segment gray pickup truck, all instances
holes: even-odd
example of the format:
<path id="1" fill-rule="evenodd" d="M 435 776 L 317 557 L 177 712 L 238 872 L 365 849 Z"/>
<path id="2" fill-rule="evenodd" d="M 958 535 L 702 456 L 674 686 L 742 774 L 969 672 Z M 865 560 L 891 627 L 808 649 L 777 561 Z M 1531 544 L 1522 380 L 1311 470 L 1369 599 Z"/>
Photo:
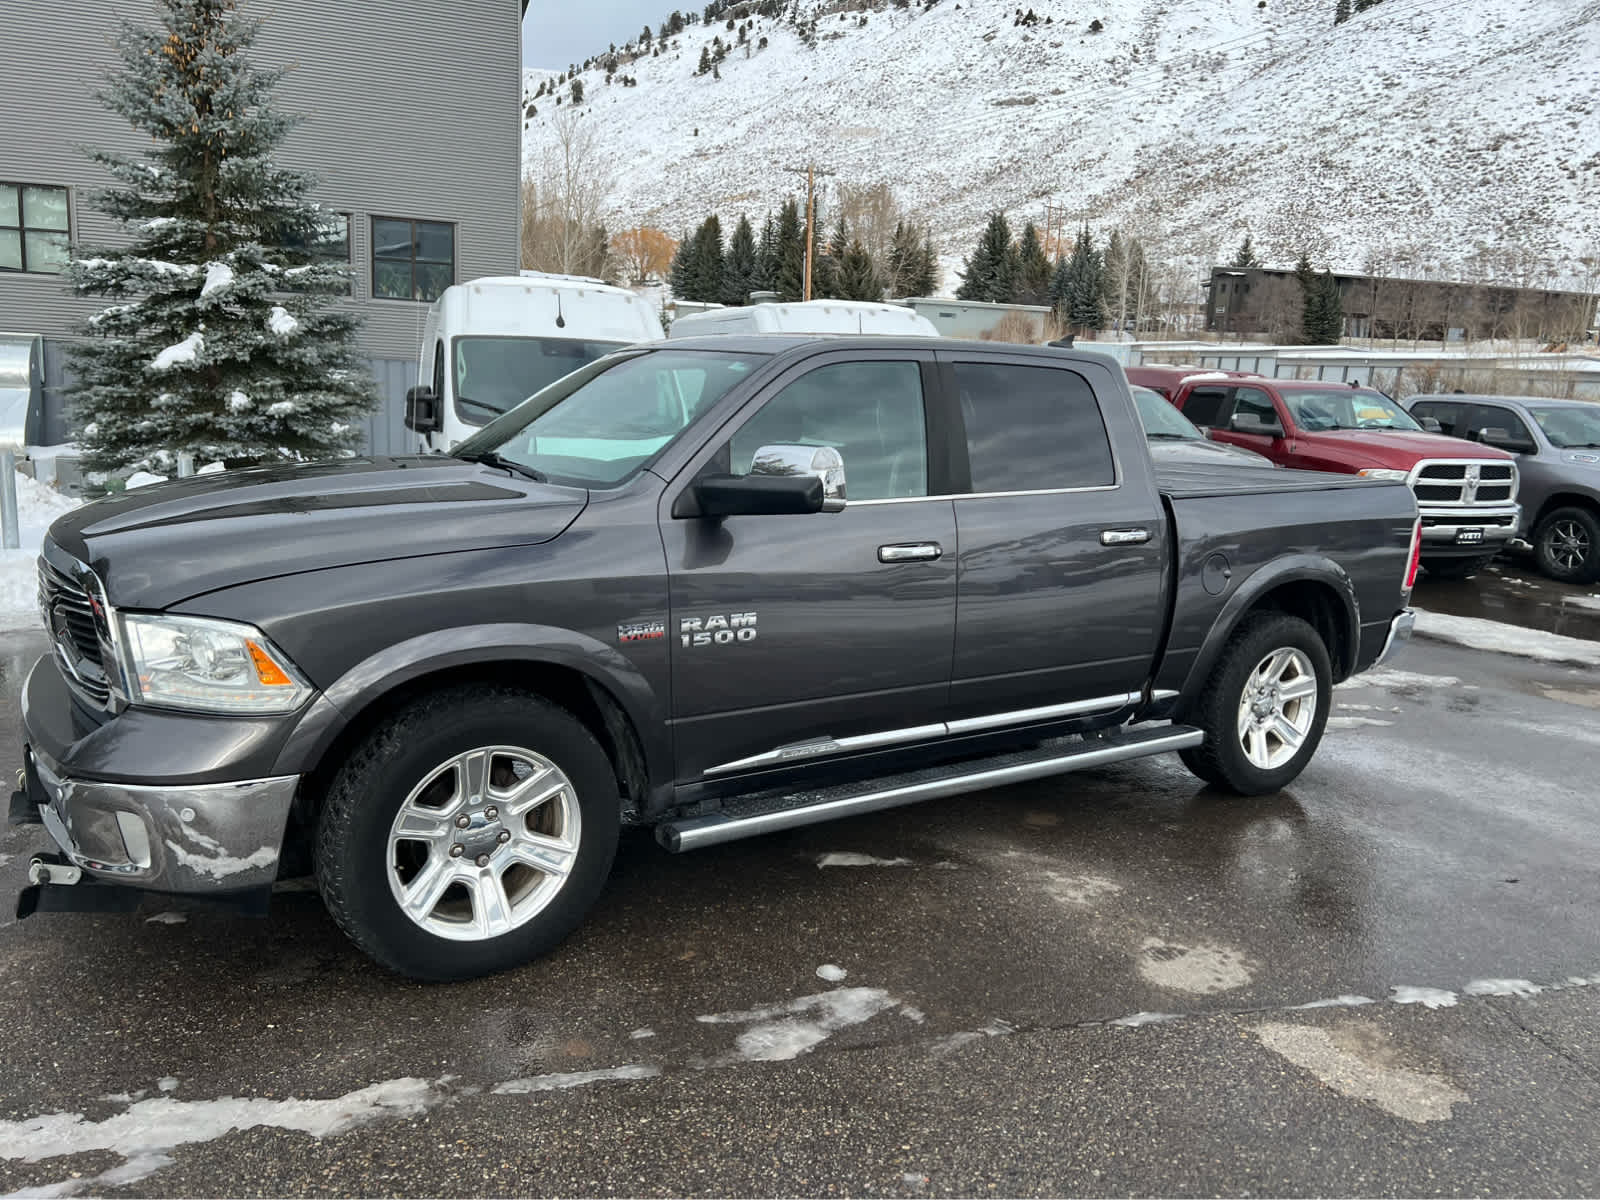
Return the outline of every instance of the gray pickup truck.
<path id="1" fill-rule="evenodd" d="M 550 950 L 580 922 L 604 885 L 622 826 L 649 825 L 670 851 L 1171 751 L 1204 781 L 1240 794 L 1270 793 L 1294 780 L 1318 747 L 1336 681 L 1373 666 L 1409 635 L 1419 538 L 1415 500 L 1402 482 L 1200 465 L 1155 470 L 1121 369 L 1097 354 L 925 339 L 719 336 L 617 351 L 549 387 L 445 456 L 355 460 L 187 479 L 100 501 L 55 522 L 40 559 L 41 604 L 53 645 L 24 685 L 25 763 L 11 818 L 43 823 L 60 851 L 36 856 L 18 912 L 127 908 L 153 890 L 261 910 L 276 878 L 308 865 L 335 920 L 373 958 L 412 977 L 453 980 L 505 968 Z"/>

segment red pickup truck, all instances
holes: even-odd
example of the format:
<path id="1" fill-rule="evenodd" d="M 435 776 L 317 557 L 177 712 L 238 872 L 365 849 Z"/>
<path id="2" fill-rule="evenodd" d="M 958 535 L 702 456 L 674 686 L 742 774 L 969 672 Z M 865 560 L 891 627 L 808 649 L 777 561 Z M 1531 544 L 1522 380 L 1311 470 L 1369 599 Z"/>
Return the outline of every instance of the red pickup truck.
<path id="1" fill-rule="evenodd" d="M 1496 448 L 1428 431 L 1396 403 L 1377 391 L 1321 382 L 1207 375 L 1182 380 L 1169 398 L 1190 421 L 1206 430 L 1210 439 L 1252 450 L 1285 467 L 1406 481 L 1416 496 L 1422 527 L 1422 563 L 1436 578 L 1463 578 L 1485 565 L 1515 537 L 1520 517 L 1518 472 L 1514 456 Z"/>

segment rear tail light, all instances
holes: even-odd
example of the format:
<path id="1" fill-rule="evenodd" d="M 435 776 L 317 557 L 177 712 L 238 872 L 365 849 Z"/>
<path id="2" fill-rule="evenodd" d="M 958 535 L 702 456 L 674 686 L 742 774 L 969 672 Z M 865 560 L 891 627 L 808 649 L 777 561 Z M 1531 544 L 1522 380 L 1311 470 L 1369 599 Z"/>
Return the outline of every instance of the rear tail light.
<path id="1" fill-rule="evenodd" d="M 1414 523 L 1409 556 L 1409 563 L 1404 584 L 1404 589 L 1407 594 L 1413 589 L 1420 565 L 1421 537 L 1421 520 L 1419 519 Z"/>

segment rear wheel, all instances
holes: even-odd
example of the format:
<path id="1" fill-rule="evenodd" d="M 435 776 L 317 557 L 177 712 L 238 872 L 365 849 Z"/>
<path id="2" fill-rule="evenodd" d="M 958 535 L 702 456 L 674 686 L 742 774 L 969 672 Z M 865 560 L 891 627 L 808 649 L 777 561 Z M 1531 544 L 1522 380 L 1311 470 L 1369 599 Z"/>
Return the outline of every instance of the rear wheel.
<path id="1" fill-rule="evenodd" d="M 1422 564 L 1429 576 L 1440 581 L 1460 580 L 1470 577 L 1490 564 L 1495 558 L 1494 553 L 1480 556 L 1433 559 L 1423 558 Z"/>
<path id="2" fill-rule="evenodd" d="M 1280 790 L 1298 775 L 1317 750 L 1331 706 L 1331 659 L 1318 633 L 1303 619 L 1279 613 L 1262 613 L 1247 618 L 1233 634 L 1213 670 L 1191 718 L 1206 734 L 1202 745 L 1179 754 L 1186 766 L 1201 779 L 1241 795 L 1260 795 Z"/>
<path id="3" fill-rule="evenodd" d="M 1541 520 L 1534 533 L 1533 540 L 1537 564 L 1542 573 L 1558 581 L 1577 584 L 1588 584 L 1600 579 L 1600 517 L 1593 511 L 1575 505 L 1554 510 Z"/>
<path id="4" fill-rule="evenodd" d="M 385 966 L 415 978 L 443 981 L 468 978 L 519 965 L 552 949 L 576 927 L 599 894 L 611 866 L 619 831 L 619 796 L 614 774 L 601 746 L 576 717 L 539 697 L 503 689 L 454 689 L 417 701 L 373 732 L 335 777 L 318 824 L 314 858 L 318 884 L 331 915 L 357 945 Z"/>

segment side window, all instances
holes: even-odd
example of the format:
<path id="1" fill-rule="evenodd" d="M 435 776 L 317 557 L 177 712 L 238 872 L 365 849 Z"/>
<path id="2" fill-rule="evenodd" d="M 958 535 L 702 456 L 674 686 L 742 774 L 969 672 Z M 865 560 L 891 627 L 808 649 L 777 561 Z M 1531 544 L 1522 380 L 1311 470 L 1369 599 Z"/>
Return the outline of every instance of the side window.
<path id="1" fill-rule="evenodd" d="M 1233 416 L 1243 415 L 1254 417 L 1270 424 L 1276 424 L 1280 419 L 1269 395 L 1261 390 L 1252 388 L 1240 388 L 1236 390 L 1232 411 Z"/>
<path id="2" fill-rule="evenodd" d="M 1453 403 L 1423 403 L 1415 406 L 1410 412 L 1419 422 L 1425 417 L 1431 417 L 1440 423 L 1440 432 L 1445 435 L 1456 436 L 1461 414 L 1461 406 Z"/>
<path id="3" fill-rule="evenodd" d="M 433 379 L 432 384 L 435 397 L 442 403 L 444 392 L 445 382 L 446 354 L 443 341 L 439 340 L 436 344 L 433 360 Z"/>
<path id="4" fill-rule="evenodd" d="M 849 501 L 927 496 L 928 487 L 926 430 L 920 367 L 916 362 L 863 362 L 823 365 L 791 383 L 771 399 L 734 434 L 729 445 L 729 470 L 734 474 L 748 474 L 755 454 L 764 445 L 783 444 L 834 446 L 843 457 Z"/>
<path id="5" fill-rule="evenodd" d="M 954 365 L 967 441 L 974 493 L 1045 490 L 1114 485 L 1115 472 L 1109 439 L 1092 389 L 1077 372 L 1054 368 L 968 362 Z"/>
<path id="6" fill-rule="evenodd" d="M 1228 389 L 1216 388 L 1198 388 L 1191 392 L 1182 409 L 1183 415 L 1198 426 L 1216 426 L 1224 423 L 1224 407 L 1229 394 Z"/>
<path id="7" fill-rule="evenodd" d="M 1513 441 L 1533 442 L 1531 435 L 1519 416 L 1509 409 L 1487 406 L 1475 406 L 1472 410 L 1464 436 L 1472 440 L 1479 440 L 1482 431 L 1487 428 L 1504 430 Z"/>

